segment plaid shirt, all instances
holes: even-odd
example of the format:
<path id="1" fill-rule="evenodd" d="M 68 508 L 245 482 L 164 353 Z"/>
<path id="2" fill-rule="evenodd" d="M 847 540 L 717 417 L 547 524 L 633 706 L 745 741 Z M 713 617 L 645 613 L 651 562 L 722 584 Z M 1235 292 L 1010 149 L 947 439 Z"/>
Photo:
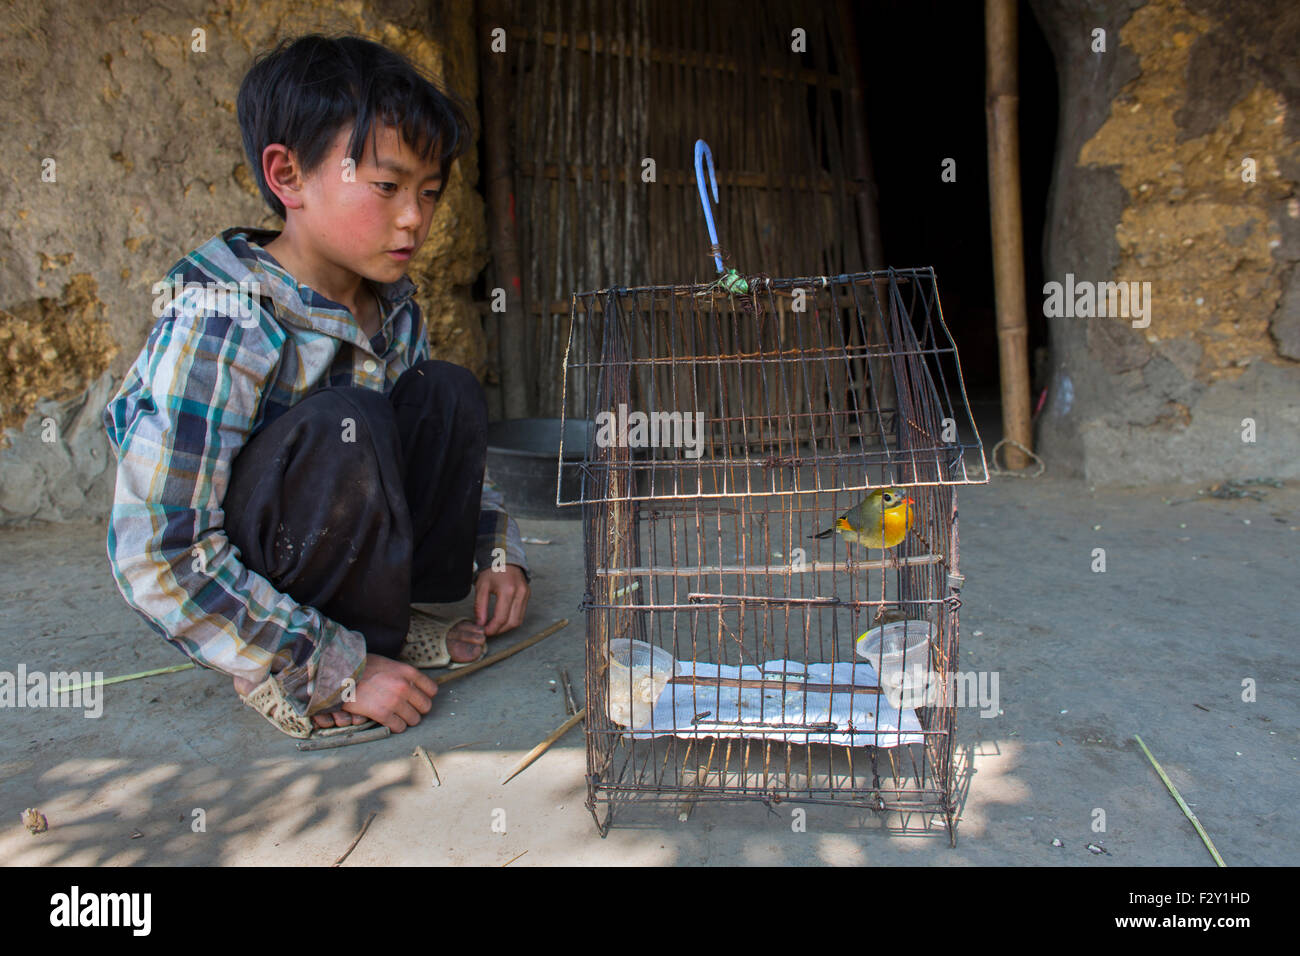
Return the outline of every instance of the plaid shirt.
<path id="1" fill-rule="evenodd" d="M 384 303 L 381 332 L 369 342 L 347 309 L 300 284 L 262 248 L 276 232 L 233 227 L 210 240 L 175 264 L 168 274 L 169 288 L 155 299 L 154 312 L 160 317 L 120 389 L 104 410 L 103 421 L 119 461 L 107 543 L 113 574 L 125 599 L 159 633 L 199 664 L 259 683 L 273 672 L 301 713 L 309 715 L 340 706 L 345 678 L 359 679 L 366 651 L 364 637 L 285 595 L 241 563 L 223 529 L 223 504 L 236 454 L 255 433 L 319 387 L 354 385 L 389 393 L 401 373 L 428 357 L 426 332 L 410 278 L 376 286 Z M 485 479 L 476 549 L 478 568 L 490 567 L 494 548 L 504 548 L 505 560 L 528 571 L 517 524 L 506 514 L 500 493 Z M 176 295 L 177 281 L 222 291 L 216 295 L 193 288 Z"/>

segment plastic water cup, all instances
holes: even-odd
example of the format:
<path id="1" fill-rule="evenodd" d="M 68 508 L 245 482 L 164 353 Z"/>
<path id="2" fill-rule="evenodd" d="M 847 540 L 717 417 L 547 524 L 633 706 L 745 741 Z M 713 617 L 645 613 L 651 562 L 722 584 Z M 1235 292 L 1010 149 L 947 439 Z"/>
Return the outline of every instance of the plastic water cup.
<path id="1" fill-rule="evenodd" d="M 676 661 L 669 652 L 645 642 L 625 639 L 611 640 L 609 647 L 608 692 L 608 715 L 615 724 L 633 729 L 641 728 L 648 723 L 656 701 L 676 672 Z"/>

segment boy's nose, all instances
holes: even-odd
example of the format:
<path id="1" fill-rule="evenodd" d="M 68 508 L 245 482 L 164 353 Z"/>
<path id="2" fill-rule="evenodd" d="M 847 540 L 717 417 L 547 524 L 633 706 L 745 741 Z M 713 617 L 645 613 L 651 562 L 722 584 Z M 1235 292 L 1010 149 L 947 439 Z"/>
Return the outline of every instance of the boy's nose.
<path id="1" fill-rule="evenodd" d="M 418 197 L 412 197 L 403 201 L 398 215 L 394 224 L 398 229 L 414 229 L 419 226 L 422 216 Z"/>

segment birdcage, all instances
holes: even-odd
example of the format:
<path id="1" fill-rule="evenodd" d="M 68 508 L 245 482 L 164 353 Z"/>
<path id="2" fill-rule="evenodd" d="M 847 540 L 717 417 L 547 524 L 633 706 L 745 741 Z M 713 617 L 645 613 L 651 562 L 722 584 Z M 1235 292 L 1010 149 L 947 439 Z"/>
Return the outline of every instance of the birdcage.
<path id="1" fill-rule="evenodd" d="M 956 485 L 986 480 L 983 453 L 961 381 L 956 349 L 942 317 L 934 270 L 921 268 L 785 279 L 746 275 L 743 282 L 605 289 L 573 295 L 564 371 L 565 417 L 588 426 L 579 497 L 585 523 L 587 804 L 603 837 L 620 805 L 634 801 L 668 802 L 685 809 L 701 801 L 745 799 L 847 805 L 890 814 L 891 826 L 940 832 L 939 817 L 954 846 L 954 758 L 960 593 Z M 912 522 L 900 544 L 872 550 L 837 534 L 816 538 L 859 502 L 884 487 L 906 499 Z"/>

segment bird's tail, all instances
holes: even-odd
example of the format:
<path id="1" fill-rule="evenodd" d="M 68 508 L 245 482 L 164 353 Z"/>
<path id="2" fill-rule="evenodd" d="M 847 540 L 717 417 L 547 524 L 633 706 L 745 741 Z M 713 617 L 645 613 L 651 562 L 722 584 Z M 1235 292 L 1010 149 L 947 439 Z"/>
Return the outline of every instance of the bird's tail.
<path id="1" fill-rule="evenodd" d="M 811 538 L 819 538 L 817 539 L 825 538 L 830 536 L 834 533 L 834 529 L 831 528 L 817 534 L 808 536 Z"/>

